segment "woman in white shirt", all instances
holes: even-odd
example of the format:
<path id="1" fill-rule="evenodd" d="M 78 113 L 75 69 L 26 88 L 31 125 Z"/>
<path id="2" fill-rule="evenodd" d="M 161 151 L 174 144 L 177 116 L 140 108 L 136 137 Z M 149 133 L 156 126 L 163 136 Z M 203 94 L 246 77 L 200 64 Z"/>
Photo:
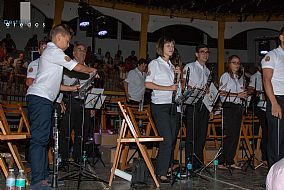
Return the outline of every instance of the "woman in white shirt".
<path id="1" fill-rule="evenodd" d="M 247 98 L 247 92 L 245 91 L 243 83 L 240 82 L 239 77 L 240 63 L 240 59 L 237 55 L 233 55 L 228 58 L 227 71 L 221 76 L 220 80 L 220 84 L 219 88 L 221 101 L 223 102 L 223 111 L 224 131 L 223 154 L 219 158 L 219 168 L 231 167 L 237 169 L 241 169 L 234 163 L 234 159 L 239 139 L 240 130 L 241 126 L 242 114 L 242 109 L 241 105 L 242 99 Z"/>
<path id="2" fill-rule="evenodd" d="M 180 74 L 180 67 L 174 67 L 169 58 L 173 55 L 175 42 L 172 38 L 163 37 L 158 40 L 157 45 L 157 53 L 159 56 L 158 58 L 151 61 L 148 66 L 148 71 L 145 82 L 145 87 L 154 90 L 152 91 L 151 100 L 152 104 L 151 105 L 153 118 L 158 131 L 160 136 L 164 137 L 164 141 L 159 144 L 159 150 L 157 158 L 157 163 L 156 172 L 161 183 L 169 183 L 170 181 L 166 176 L 171 160 L 171 153 L 174 146 L 176 135 L 177 116 L 176 111 L 176 106 L 173 102 L 173 92 L 177 90 L 178 85 L 174 83 L 175 74 Z M 174 113 L 172 112 L 174 109 Z"/>

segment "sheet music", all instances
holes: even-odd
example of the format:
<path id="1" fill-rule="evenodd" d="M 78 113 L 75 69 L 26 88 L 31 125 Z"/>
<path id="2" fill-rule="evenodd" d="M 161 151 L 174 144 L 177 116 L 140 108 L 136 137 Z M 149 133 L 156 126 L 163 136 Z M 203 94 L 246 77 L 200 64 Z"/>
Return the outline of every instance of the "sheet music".
<path id="1" fill-rule="evenodd" d="M 199 99 L 203 97 L 203 91 L 205 90 L 197 88 L 194 88 L 190 90 L 191 93 L 187 100 L 186 99 L 185 104 L 192 104 L 196 103 Z"/>
<path id="2" fill-rule="evenodd" d="M 214 84 L 212 82 L 209 89 L 209 93 L 206 93 L 203 100 L 204 105 L 205 105 L 209 112 L 211 112 L 215 104 L 216 100 L 217 100 L 219 95 L 218 90 Z"/>
<path id="3" fill-rule="evenodd" d="M 106 95 L 103 95 L 104 89 L 100 88 L 92 88 L 92 89 L 89 93 L 86 99 L 85 106 L 85 108 L 90 109 L 100 109 L 104 102 L 106 98 Z M 99 96 L 99 100 L 98 98 Z"/>

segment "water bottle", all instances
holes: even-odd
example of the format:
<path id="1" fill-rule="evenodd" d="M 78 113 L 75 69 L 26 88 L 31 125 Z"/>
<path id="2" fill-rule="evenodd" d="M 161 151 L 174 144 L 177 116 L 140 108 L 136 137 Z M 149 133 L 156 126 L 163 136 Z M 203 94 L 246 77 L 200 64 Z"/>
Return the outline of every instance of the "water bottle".
<path id="1" fill-rule="evenodd" d="M 218 163 L 218 159 L 215 159 L 213 162 L 214 176 L 216 179 L 217 175 Z"/>
<path id="2" fill-rule="evenodd" d="M 19 173 L 16 179 L 16 190 L 25 190 L 26 184 L 26 178 L 24 172 L 24 170 L 19 170 Z"/>
<path id="3" fill-rule="evenodd" d="M 15 190 L 15 177 L 14 170 L 15 169 L 11 168 L 9 169 L 9 173 L 6 179 L 6 190 Z"/>
<path id="4" fill-rule="evenodd" d="M 190 157 L 188 158 L 187 159 L 187 163 L 186 167 L 187 171 L 187 175 L 190 174 L 191 174 L 192 170 L 192 165 Z"/>

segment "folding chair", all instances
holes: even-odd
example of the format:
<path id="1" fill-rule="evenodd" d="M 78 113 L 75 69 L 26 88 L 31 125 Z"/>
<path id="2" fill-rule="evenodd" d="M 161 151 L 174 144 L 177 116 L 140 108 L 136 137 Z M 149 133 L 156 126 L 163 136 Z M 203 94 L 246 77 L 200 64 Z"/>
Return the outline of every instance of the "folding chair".
<path id="1" fill-rule="evenodd" d="M 163 141 L 163 138 L 158 136 L 152 136 L 144 137 L 146 136 L 141 137 L 140 132 L 135 130 L 135 128 L 129 116 L 124 108 L 120 102 L 118 102 L 119 107 L 123 115 L 122 128 L 121 126 L 119 137 L 117 140 L 117 146 L 114 160 L 112 168 L 109 183 L 109 187 L 110 185 L 111 187 L 114 176 L 115 170 L 117 169 L 119 162 L 122 150 L 123 144 L 128 143 L 136 143 L 142 156 L 157 187 L 160 187 L 160 184 L 159 184 L 155 174 L 153 165 L 146 149 L 141 143 L 148 142 L 158 142 Z M 131 137 L 127 137 L 126 135 L 127 129 L 129 129 L 132 136 Z"/>
<path id="2" fill-rule="evenodd" d="M 24 134 L 10 134 L 12 135 L 5 134 L 1 133 L 3 134 L 0 134 L 0 140 L 2 141 L 6 141 L 6 142 L 14 140 L 20 140 L 25 139 L 28 137 Z M 8 168 L 3 157 L 2 156 L 1 154 L 0 157 L 0 165 L 3 172 L 6 178 L 8 175 Z M 1 120 L 0 123 L 0 127 L 1 131 L 5 131 L 4 127 Z"/>
<path id="3" fill-rule="evenodd" d="M 152 134 L 155 136 L 159 136 L 153 120 L 151 116 L 150 107 L 149 105 L 145 105 L 143 109 L 144 110 L 138 110 L 140 106 L 136 105 L 132 105 L 126 104 L 128 105 L 125 105 L 126 110 L 129 115 L 135 129 L 135 130 L 140 132 L 141 137 L 145 136 L 146 137 L 150 136 Z M 127 166 L 128 161 L 127 161 L 129 150 L 130 149 L 129 144 L 126 144 L 123 151 L 123 154 L 121 162 L 121 169 L 124 170 L 128 167 Z M 157 154 L 157 146 L 153 145 L 151 153 L 151 158 L 155 158 Z M 131 138 L 131 134 L 129 130 L 127 136 Z M 130 159 L 134 156 L 137 151 L 135 151 L 131 157 L 130 158 Z M 135 149 L 138 150 L 138 149 L 139 148 Z"/>
<path id="4" fill-rule="evenodd" d="M 18 108 L 22 106 L 16 104 L 6 105 L 0 104 L 0 121 L 1 121 L 3 125 L 1 125 L 1 132 L 3 136 L 2 138 L 8 138 L 6 141 L 13 158 L 19 170 L 24 170 L 26 174 L 27 173 L 30 172 L 30 168 L 25 168 L 24 166 L 17 147 L 16 145 L 16 141 L 26 139 L 30 137 L 29 130 L 29 125 L 26 125 L 27 129 L 28 132 L 18 132 L 23 129 L 22 127 L 18 128 L 18 130 L 14 132 L 11 132 L 10 127 L 8 121 L 6 117 L 6 114 L 12 114 L 10 113 L 16 114 L 20 114 L 21 116 L 18 127 L 21 123 L 21 120 L 24 124 L 26 119 L 27 122 L 27 118 L 23 115 L 21 114 L 24 114 L 20 108 Z M 10 108 L 17 108 L 17 110 L 13 110 L 5 109 L 9 107 Z M 8 140 L 9 138 L 7 137 L 14 137 L 13 142 L 12 140 Z"/>
<path id="5" fill-rule="evenodd" d="M 254 149 L 252 141 L 261 139 L 261 130 L 259 130 L 258 134 L 254 134 L 253 127 L 252 128 L 253 121 L 255 126 L 258 122 L 259 124 L 259 120 L 255 115 L 253 119 L 251 115 L 246 115 L 248 116 L 243 116 L 242 121 L 240 133 L 239 146 L 237 147 L 243 146 L 242 147 L 245 153 L 245 157 L 249 157 L 257 151 L 257 149 L 253 150 Z M 236 154 L 235 160 L 237 160 L 239 152 L 239 147 Z M 259 144 L 258 142 L 257 144 Z"/>

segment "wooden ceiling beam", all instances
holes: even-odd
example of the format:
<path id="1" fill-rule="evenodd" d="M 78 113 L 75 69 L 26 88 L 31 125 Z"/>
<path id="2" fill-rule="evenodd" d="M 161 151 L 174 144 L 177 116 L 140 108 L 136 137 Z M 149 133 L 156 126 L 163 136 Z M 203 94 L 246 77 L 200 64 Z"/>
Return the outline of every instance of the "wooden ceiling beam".
<path id="1" fill-rule="evenodd" d="M 127 3 L 122 3 L 114 2 L 103 0 L 87 0 L 90 5 L 101 7 L 110 8 L 114 9 L 127 11 L 152 15 L 164 16 L 175 17 L 206 20 L 217 21 L 222 20 L 226 22 L 239 22 L 240 20 L 241 14 L 237 15 L 231 14 L 222 14 L 208 13 L 206 14 L 201 12 L 197 12 L 184 10 L 175 10 L 163 8 L 149 7 Z M 266 21 L 269 16 L 268 12 L 267 14 L 262 14 L 250 15 L 246 16 L 246 18 L 245 22 L 260 21 Z M 284 21 L 284 14 L 280 15 L 272 15 L 269 20 L 270 21 Z M 66 1 L 75 3 L 79 3 L 79 0 L 64 0 Z M 241 17 L 244 17 L 244 13 L 243 16 Z"/>

